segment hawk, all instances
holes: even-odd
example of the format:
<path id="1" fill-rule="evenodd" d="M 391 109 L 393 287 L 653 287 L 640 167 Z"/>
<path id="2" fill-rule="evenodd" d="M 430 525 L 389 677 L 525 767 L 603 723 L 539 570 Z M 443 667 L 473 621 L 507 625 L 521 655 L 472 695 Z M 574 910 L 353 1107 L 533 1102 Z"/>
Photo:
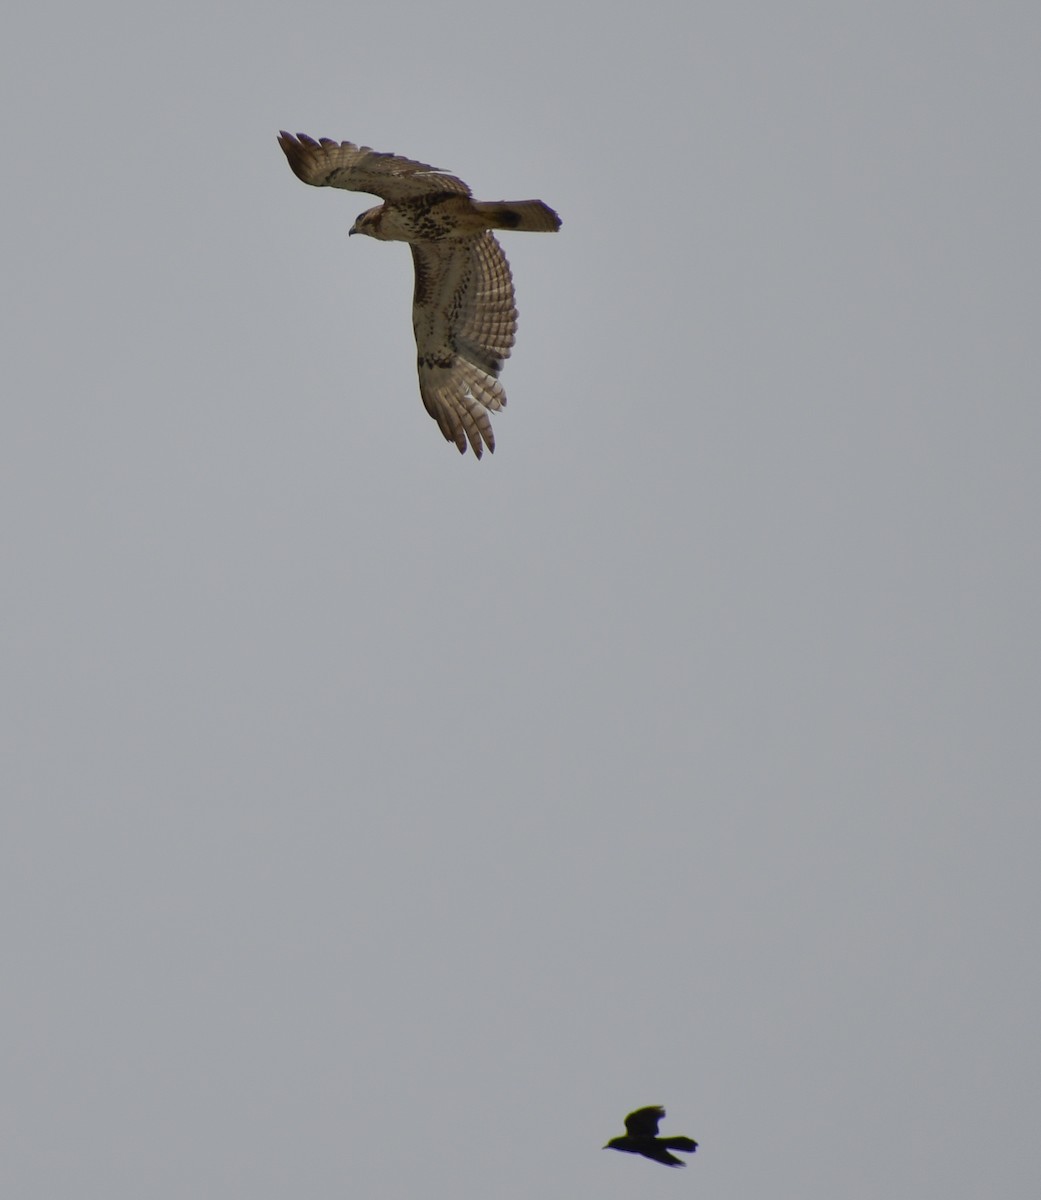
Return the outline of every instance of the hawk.
<path id="1" fill-rule="evenodd" d="M 610 1148 L 625 1152 L 639 1154 L 671 1167 L 684 1167 L 685 1163 L 671 1154 L 668 1150 L 677 1150 L 692 1154 L 697 1148 L 698 1143 L 692 1139 L 682 1135 L 663 1137 L 657 1137 L 659 1123 L 666 1115 L 663 1106 L 649 1106 L 631 1112 L 625 1119 L 626 1134 L 612 1138 L 603 1148 Z"/>
<path id="2" fill-rule="evenodd" d="M 510 268 L 492 229 L 556 232 L 562 223 L 556 213 L 540 200 L 484 202 L 473 200 L 470 188 L 458 178 L 426 164 L 354 144 L 281 132 L 278 140 L 295 175 L 307 184 L 371 193 L 385 202 L 361 214 L 348 233 L 410 243 L 415 271 L 413 314 L 420 392 L 427 411 L 437 422 L 443 436 L 465 454 L 468 441 L 478 459 L 485 447 L 494 452 L 494 437 L 488 413 L 506 405 L 506 396 L 497 378 L 515 340 L 517 312 Z"/>

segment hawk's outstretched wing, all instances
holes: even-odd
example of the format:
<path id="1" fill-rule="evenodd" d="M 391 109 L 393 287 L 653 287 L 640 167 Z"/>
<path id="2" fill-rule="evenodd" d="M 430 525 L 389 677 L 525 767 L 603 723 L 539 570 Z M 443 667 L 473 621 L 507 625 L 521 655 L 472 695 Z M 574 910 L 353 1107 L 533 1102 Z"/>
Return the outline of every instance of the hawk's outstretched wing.
<path id="1" fill-rule="evenodd" d="M 655 1138 L 658 1133 L 659 1122 L 666 1115 L 663 1106 L 650 1106 L 631 1112 L 625 1119 L 625 1125 L 628 1136 L 636 1138 Z"/>
<path id="2" fill-rule="evenodd" d="M 413 308 L 420 390 L 427 412 L 436 420 L 443 435 L 463 452 L 468 440 L 476 456 L 480 457 L 484 445 L 494 451 L 494 438 L 488 412 L 500 410 L 506 403 L 505 394 L 497 379 L 514 343 L 517 321 L 511 272 L 500 245 L 489 231 L 474 239 L 411 244 L 416 275 Z"/>
<path id="3" fill-rule="evenodd" d="M 294 173 L 304 182 L 316 186 L 329 186 L 376 195 L 387 201 L 397 201 L 407 197 L 437 193 L 452 193 L 469 196 L 471 189 L 458 178 L 426 164 L 345 141 L 339 143 L 327 138 L 316 140 L 304 134 L 292 135 L 282 131 L 278 140 Z"/>

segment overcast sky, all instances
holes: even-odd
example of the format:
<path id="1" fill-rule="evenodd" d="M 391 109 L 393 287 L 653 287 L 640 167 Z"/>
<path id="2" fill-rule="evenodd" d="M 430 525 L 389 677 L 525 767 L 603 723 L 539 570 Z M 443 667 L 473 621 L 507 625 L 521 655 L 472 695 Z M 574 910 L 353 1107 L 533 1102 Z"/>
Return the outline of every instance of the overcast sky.
<path id="1" fill-rule="evenodd" d="M 1041 12 L 1030 2 L 531 3 L 58 4 L 12 13 L 0 51 L 3 123 L 2 678 L 0 1193 L 16 1198 L 357 1197 L 361 1200 L 814 1200 L 1032 1195 L 1041 1174 L 1040 681 Z M 408 250 L 345 235 L 370 198 L 302 186 L 275 142 L 279 128 L 365 143 L 452 169 L 484 199 L 541 197 L 562 215 L 559 236 L 504 235 L 521 316 L 493 456 L 461 458 L 424 412 L 417 390 Z M 631 1107 L 659 1103 L 700 1148 L 684 1172 L 600 1150 Z"/>

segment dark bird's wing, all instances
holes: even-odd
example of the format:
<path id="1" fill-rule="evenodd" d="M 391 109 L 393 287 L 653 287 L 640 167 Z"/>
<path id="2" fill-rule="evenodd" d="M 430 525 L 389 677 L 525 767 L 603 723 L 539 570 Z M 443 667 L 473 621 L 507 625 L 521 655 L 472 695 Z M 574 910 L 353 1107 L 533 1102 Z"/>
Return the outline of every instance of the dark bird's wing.
<path id="1" fill-rule="evenodd" d="M 652 1138 L 657 1137 L 659 1122 L 666 1115 L 663 1106 L 648 1106 L 632 1112 L 625 1118 L 625 1125 L 628 1136 L 635 1138 Z"/>
<path id="2" fill-rule="evenodd" d="M 345 141 L 339 143 L 327 138 L 316 140 L 304 134 L 293 135 L 282 131 L 278 140 L 294 173 L 304 182 L 316 186 L 329 186 L 376 195 L 386 201 L 397 201 L 408 197 L 436 193 L 453 193 L 467 196 L 471 194 L 469 187 L 459 179 L 434 167 L 393 154 L 380 152 Z"/>
<path id="3" fill-rule="evenodd" d="M 685 1167 L 686 1163 L 672 1155 L 664 1144 L 659 1141 L 650 1141 L 640 1149 L 639 1153 L 643 1156 L 670 1167 Z"/>
<path id="4" fill-rule="evenodd" d="M 495 236 L 487 232 L 476 239 L 411 243 L 415 269 L 413 316 L 421 394 L 427 411 L 436 420 L 443 435 L 464 453 L 468 441 L 478 458 L 485 446 L 494 451 L 494 439 L 488 412 L 500 410 L 507 400 L 497 376 L 514 343 L 517 320 L 511 272 Z"/>

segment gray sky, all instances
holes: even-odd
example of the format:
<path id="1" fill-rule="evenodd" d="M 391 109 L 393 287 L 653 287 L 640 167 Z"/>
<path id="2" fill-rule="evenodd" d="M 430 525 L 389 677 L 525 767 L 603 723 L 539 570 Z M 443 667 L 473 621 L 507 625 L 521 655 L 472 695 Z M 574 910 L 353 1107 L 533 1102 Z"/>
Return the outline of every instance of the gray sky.
<path id="1" fill-rule="evenodd" d="M 14 1197 L 317 1197 L 614 1200 L 1029 1196 L 1039 1177 L 1041 957 L 1039 951 L 1039 414 L 1041 18 L 1034 3 L 649 3 L 608 10 L 536 0 L 524 6 L 114 4 L 21 7 L 0 48 L 6 167 L 3 194 L 3 759 L 0 1193 Z M 279 128 L 364 142 L 457 171 L 483 199 L 543 197 L 564 219 L 559 237 L 504 236 L 522 315 L 494 457 L 460 459 L 422 410 L 415 377 L 408 250 L 345 236 L 369 198 L 303 187 L 274 141 Z M 630 1108 L 656 1102 L 702 1146 L 685 1173 L 599 1150 Z"/>

